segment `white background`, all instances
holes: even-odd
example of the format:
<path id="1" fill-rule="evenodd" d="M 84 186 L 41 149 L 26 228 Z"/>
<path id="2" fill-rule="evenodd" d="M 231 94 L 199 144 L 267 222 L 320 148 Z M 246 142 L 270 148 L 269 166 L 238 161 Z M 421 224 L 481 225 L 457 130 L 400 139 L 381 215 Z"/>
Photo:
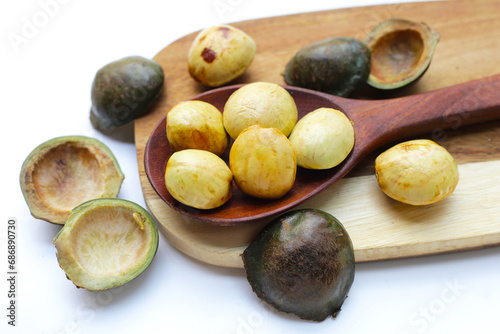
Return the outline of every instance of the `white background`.
<path id="1" fill-rule="evenodd" d="M 330 1 L 209 0 L 201 1 L 115 1 L 41 0 L 1 1 L 0 8 L 1 42 L 0 51 L 1 164 L 0 245 L 0 333 L 9 333 L 303 333 L 500 333 L 498 314 L 500 310 L 500 251 L 496 248 L 446 255 L 357 265 L 355 281 L 339 316 L 320 323 L 307 322 L 272 310 L 258 300 L 248 284 L 243 270 L 220 268 L 191 259 L 170 246 L 161 235 L 157 254 L 151 266 L 140 277 L 120 288 L 94 293 L 75 288 L 58 265 L 52 240 L 61 227 L 32 218 L 21 194 L 18 177 L 23 159 L 40 143 L 60 135 L 87 135 L 103 141 L 115 154 L 126 176 L 119 196 L 145 206 L 138 175 L 132 126 L 126 126 L 108 137 L 94 130 L 89 123 L 90 87 L 96 71 L 109 62 L 130 55 L 151 57 L 178 38 L 211 25 L 292 13 L 382 3 L 378 1 Z M 17 220 L 18 281 L 16 327 L 7 326 L 7 263 L 6 228 L 9 217 Z M 26 39 L 16 46 L 9 39 L 15 34 Z M 37 23 L 36 30 L 23 31 L 26 22 Z M 53 3 L 48 15 L 44 14 L 43 3 Z M 217 3 L 227 4 L 225 12 L 216 10 Z"/>

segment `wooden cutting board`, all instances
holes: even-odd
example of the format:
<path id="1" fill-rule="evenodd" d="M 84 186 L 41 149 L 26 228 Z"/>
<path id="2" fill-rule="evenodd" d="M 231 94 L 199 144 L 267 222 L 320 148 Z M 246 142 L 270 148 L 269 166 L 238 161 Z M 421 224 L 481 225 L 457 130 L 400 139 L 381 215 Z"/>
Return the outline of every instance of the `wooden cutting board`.
<path id="1" fill-rule="evenodd" d="M 500 139 L 500 121 L 462 128 L 458 119 L 452 129 L 444 132 L 437 129 L 434 133 L 419 137 L 432 139 L 446 147 L 459 163 L 460 181 L 454 193 L 443 201 L 424 207 L 414 207 L 391 200 L 381 192 L 373 174 L 373 160 L 385 147 L 370 155 L 345 179 L 299 206 L 323 209 L 337 217 L 348 231 L 354 244 L 356 261 L 361 262 L 436 254 L 500 245 Z M 415 94 L 495 74 L 500 72 L 500 1 L 436 1 L 341 9 L 245 21 L 231 24 L 247 32 L 257 43 L 256 57 L 246 73 L 231 84 L 263 81 L 285 84 L 281 73 L 289 59 L 302 47 L 312 42 L 335 36 L 348 36 L 363 40 L 369 31 L 381 21 L 395 17 L 425 22 L 441 36 L 430 68 L 417 83 L 398 92 L 382 93 L 366 88 L 358 98 L 375 99 Z M 157 195 L 148 181 L 144 168 L 144 150 L 150 134 L 156 125 L 174 104 L 192 97 L 208 89 L 192 80 L 187 71 L 187 52 L 197 32 L 183 37 L 166 47 L 154 57 L 163 67 L 166 78 L 164 91 L 149 113 L 135 121 L 135 137 L 141 185 L 148 208 L 157 219 L 162 233 L 171 244 L 183 252 L 201 261 L 219 266 L 242 267 L 241 253 L 267 221 L 260 221 L 238 226 L 214 226 L 190 220 L 171 209 Z"/>

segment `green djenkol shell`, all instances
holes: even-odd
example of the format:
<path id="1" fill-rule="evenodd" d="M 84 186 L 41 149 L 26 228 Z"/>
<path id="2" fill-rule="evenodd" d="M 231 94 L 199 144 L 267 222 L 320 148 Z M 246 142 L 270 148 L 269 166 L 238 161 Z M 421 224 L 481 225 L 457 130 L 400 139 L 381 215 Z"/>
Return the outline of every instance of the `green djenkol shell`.
<path id="1" fill-rule="evenodd" d="M 370 49 L 362 42 L 354 38 L 342 37 L 335 37 L 312 43 L 299 50 L 286 66 L 284 75 L 285 81 L 288 85 L 296 86 L 315 90 L 339 96 L 348 96 L 358 90 L 366 83 L 370 72 L 371 62 L 371 56 Z"/>
<path id="2" fill-rule="evenodd" d="M 102 198 L 83 203 L 72 210 L 65 225 L 56 236 L 53 241 L 56 248 L 57 259 L 60 266 L 65 272 L 67 277 L 78 287 L 92 291 L 108 289 L 122 285 L 132 280 L 142 273 L 149 266 L 157 251 L 159 239 L 158 231 L 156 222 L 148 212 L 136 203 L 121 199 L 115 199 Z"/>
<path id="3" fill-rule="evenodd" d="M 248 281 L 259 298 L 281 311 L 294 314 L 306 320 L 321 321 L 330 316 L 336 317 L 353 283 L 355 271 L 355 263 L 352 242 L 347 232 L 339 221 L 328 213 L 321 210 L 311 209 L 302 209 L 286 213 L 276 218 L 265 227 L 245 250 L 243 254 L 243 259 Z"/>
<path id="4" fill-rule="evenodd" d="M 102 131 L 107 131 L 126 124 L 141 116 L 158 97 L 162 89 L 164 81 L 164 73 L 160 65 L 153 60 L 138 56 L 129 56 L 110 63 L 101 68 L 96 74 L 91 89 L 91 97 L 92 105 L 90 113 L 90 119 L 93 126 Z"/>
<path id="5" fill-rule="evenodd" d="M 113 198 L 117 196 L 121 187 L 124 177 L 116 157 L 106 145 L 96 139 L 84 136 L 62 136 L 46 141 L 35 148 L 28 156 L 23 163 L 20 174 L 20 184 L 23 195 L 32 215 L 36 218 L 45 220 L 52 223 L 64 225 L 72 209 L 84 202 L 98 198 Z"/>

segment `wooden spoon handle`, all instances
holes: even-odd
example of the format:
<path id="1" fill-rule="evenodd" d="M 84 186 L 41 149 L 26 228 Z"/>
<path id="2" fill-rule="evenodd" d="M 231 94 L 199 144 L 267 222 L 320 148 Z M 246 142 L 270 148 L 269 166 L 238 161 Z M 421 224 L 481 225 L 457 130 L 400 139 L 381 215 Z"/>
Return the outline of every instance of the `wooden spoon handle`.
<path id="1" fill-rule="evenodd" d="M 440 89 L 419 94 L 395 99 L 375 101 L 361 101 L 357 104 L 353 103 L 351 107 L 355 124 L 359 125 L 357 143 L 363 146 L 363 151 L 373 149 L 381 145 L 394 141 L 426 133 L 431 134 L 433 139 L 438 141 L 444 129 L 457 129 L 463 126 L 483 122 L 500 119 L 500 74 Z"/>

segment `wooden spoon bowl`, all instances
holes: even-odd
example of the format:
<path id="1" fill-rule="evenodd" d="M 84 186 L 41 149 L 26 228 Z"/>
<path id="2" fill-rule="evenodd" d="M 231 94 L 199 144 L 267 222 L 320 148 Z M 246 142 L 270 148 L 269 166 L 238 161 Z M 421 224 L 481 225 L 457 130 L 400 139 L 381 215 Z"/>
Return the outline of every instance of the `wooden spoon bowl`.
<path id="1" fill-rule="evenodd" d="M 209 210 L 200 210 L 181 204 L 170 195 L 165 185 L 164 178 L 166 163 L 173 152 L 169 145 L 166 135 L 166 117 L 162 118 L 151 134 L 145 148 L 144 161 L 146 175 L 156 193 L 173 209 L 193 219 L 207 223 L 219 225 L 235 225 L 272 217 L 288 210 L 317 194 L 342 178 L 371 151 L 388 143 L 422 134 L 440 135 L 444 129 L 456 129 L 466 125 L 500 119 L 500 75 L 493 76 L 411 96 L 382 100 L 357 100 L 339 97 L 298 87 L 284 86 L 295 99 L 300 119 L 306 114 L 320 107 L 330 107 L 344 112 L 353 123 L 356 138 L 354 148 L 350 154 L 339 166 L 326 170 L 310 170 L 299 167 L 293 188 L 284 196 L 277 200 L 264 200 L 251 197 L 242 193 L 233 183 L 233 194 L 231 199 L 221 207 Z M 243 85 L 234 85 L 207 91 L 192 98 L 210 103 L 222 111 L 229 96 Z M 228 163 L 229 148 L 222 157 Z"/>

